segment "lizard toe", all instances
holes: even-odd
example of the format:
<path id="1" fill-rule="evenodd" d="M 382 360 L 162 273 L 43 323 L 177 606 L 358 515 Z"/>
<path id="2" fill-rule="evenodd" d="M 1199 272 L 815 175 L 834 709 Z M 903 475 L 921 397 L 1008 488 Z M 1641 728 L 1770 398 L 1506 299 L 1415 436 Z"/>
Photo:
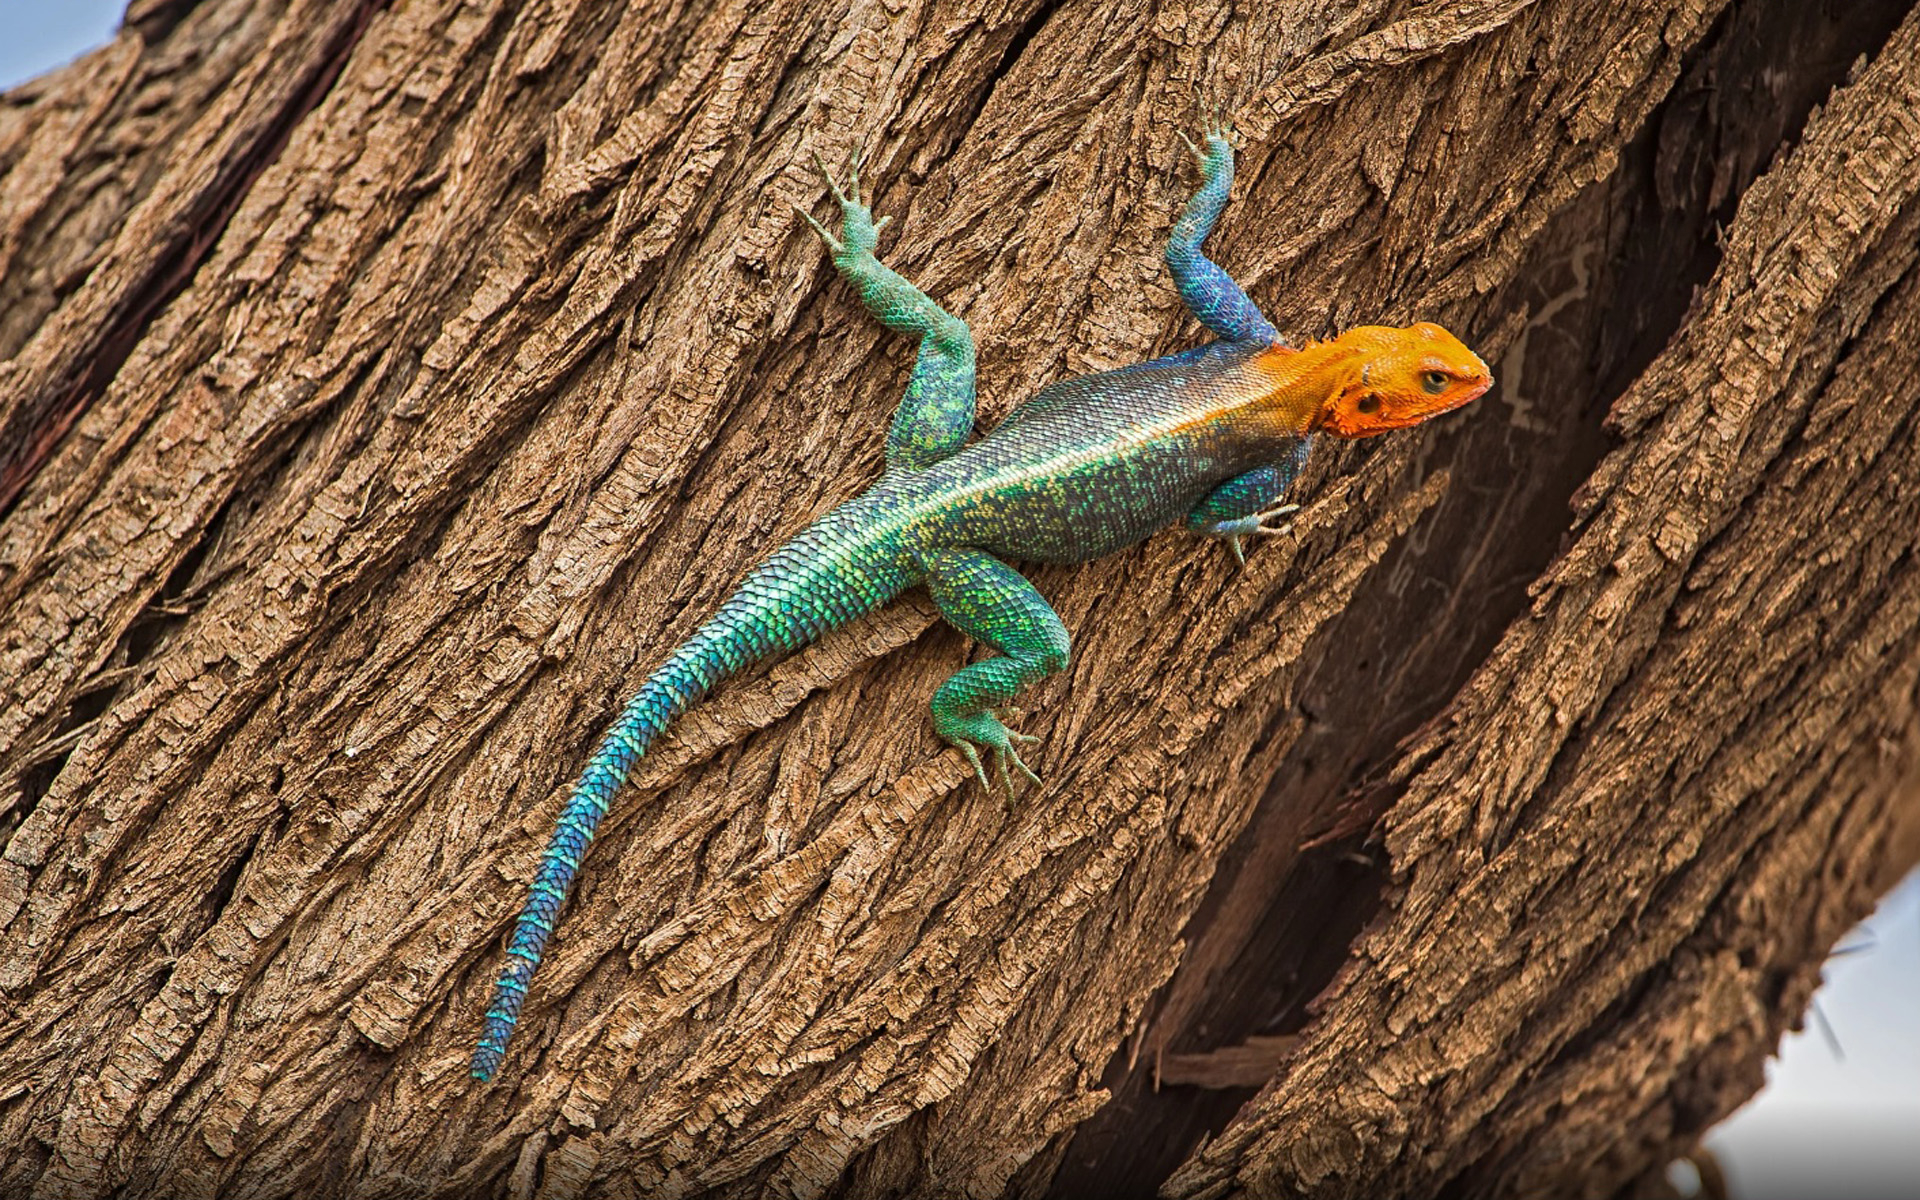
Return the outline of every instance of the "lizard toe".
<path id="1" fill-rule="evenodd" d="M 1252 532 L 1264 536 L 1277 536 L 1289 532 L 1292 528 L 1293 521 L 1286 519 L 1299 510 L 1299 504 L 1287 504 L 1268 509 L 1256 514 L 1256 524 Z"/>
<path id="2" fill-rule="evenodd" d="M 963 741 L 953 742 L 970 764 L 976 776 L 979 780 L 984 790 L 991 792 L 992 786 L 985 770 L 983 761 L 978 751 L 972 743 Z"/>

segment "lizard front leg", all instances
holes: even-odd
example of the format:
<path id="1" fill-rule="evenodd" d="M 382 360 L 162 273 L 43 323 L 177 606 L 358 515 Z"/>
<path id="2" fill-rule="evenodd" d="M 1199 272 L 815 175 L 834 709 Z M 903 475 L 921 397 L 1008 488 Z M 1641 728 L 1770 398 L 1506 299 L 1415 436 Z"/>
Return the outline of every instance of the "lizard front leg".
<path id="1" fill-rule="evenodd" d="M 986 787 L 990 787 L 979 749 L 991 751 L 1011 800 L 1010 763 L 1037 784 L 1039 778 L 1019 757 L 1012 743 L 1037 740 L 1008 730 L 992 710 L 1007 704 L 1024 687 L 1066 666 L 1071 640 L 1059 618 L 1034 587 L 1009 566 L 984 551 L 973 549 L 925 550 L 920 556 L 933 600 L 948 622 L 1001 654 L 960 669 L 936 691 L 931 703 L 935 731 L 963 752 Z"/>
<path id="2" fill-rule="evenodd" d="M 1228 201 L 1234 172 L 1234 155 L 1224 130 L 1208 130 L 1203 137 L 1204 150 L 1187 141 L 1201 167 L 1203 184 L 1184 208 L 1170 236 L 1164 257 L 1181 296 L 1194 316 L 1216 336 L 1229 341 L 1271 345 L 1282 341 L 1277 330 L 1232 278 L 1206 256 L 1201 247 Z"/>
<path id="3" fill-rule="evenodd" d="M 1288 456 L 1275 463 L 1251 470 L 1220 484 L 1189 513 L 1186 525 L 1195 532 L 1225 541 L 1241 565 L 1246 564 L 1241 539 L 1248 536 L 1269 536 L 1284 532 L 1288 524 L 1271 524 L 1297 510 L 1298 505 L 1281 503 L 1307 460 L 1311 443 L 1309 438 L 1296 439 Z"/>
<path id="4" fill-rule="evenodd" d="M 916 365 L 887 437 L 886 460 L 889 468 L 920 469 L 961 449 L 973 427 L 975 416 L 975 351 L 969 328 L 900 275 L 879 262 L 874 253 L 879 232 L 892 218 L 877 220 L 860 197 L 858 158 L 851 164 L 845 189 L 835 183 L 823 164 L 820 168 L 843 215 L 838 238 L 802 209 L 801 214 L 830 247 L 837 270 L 855 287 L 868 311 L 890 329 L 919 339 Z"/>

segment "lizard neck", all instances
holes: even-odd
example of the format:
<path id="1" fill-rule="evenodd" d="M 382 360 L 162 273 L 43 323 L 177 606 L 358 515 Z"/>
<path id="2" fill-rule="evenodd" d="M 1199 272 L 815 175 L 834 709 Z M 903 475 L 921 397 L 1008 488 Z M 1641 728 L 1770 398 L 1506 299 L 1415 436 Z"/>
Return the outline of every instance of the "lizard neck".
<path id="1" fill-rule="evenodd" d="M 1336 341 L 1312 342 L 1298 349 L 1276 345 L 1255 355 L 1248 363 L 1268 390 L 1259 403 L 1280 428 L 1275 431 L 1288 436 L 1303 436 L 1316 430 L 1323 413 L 1358 368 L 1361 353 Z"/>

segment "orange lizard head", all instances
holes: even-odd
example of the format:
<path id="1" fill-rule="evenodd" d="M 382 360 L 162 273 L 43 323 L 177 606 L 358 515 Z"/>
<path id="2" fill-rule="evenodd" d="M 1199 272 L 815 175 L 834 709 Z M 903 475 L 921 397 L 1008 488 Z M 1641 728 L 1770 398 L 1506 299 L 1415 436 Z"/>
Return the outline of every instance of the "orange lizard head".
<path id="1" fill-rule="evenodd" d="M 1335 390 L 1313 419 L 1312 426 L 1346 438 L 1361 438 L 1405 427 L 1469 403 L 1487 391 L 1493 380 L 1486 364 L 1449 332 L 1432 323 L 1418 323 L 1407 327 L 1359 326 L 1340 334 L 1331 344 L 1346 350 Z"/>

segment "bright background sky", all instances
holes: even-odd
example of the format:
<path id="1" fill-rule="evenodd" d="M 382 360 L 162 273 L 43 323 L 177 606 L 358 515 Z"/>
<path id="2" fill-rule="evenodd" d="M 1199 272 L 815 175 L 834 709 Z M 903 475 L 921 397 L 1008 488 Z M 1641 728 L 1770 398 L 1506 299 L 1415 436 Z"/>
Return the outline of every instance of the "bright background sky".
<path id="1" fill-rule="evenodd" d="M 0 0 L 0 91 L 66 62 L 112 39 L 125 6 L 125 0 Z"/>
<path id="2" fill-rule="evenodd" d="M 1915 872 L 1884 901 L 1876 913 L 1841 941 L 1803 1032 L 1786 1036 L 1777 1059 L 1767 1063 L 1768 1087 L 1710 1135 L 1707 1142 L 1728 1174 L 1736 1200 L 1878 1200 L 1901 1196 L 1920 1199 L 1920 872 Z M 125 0 L 0 0 L 0 91 L 65 62 L 113 37 Z"/>
<path id="3" fill-rule="evenodd" d="M 1920 872 L 1915 870 L 1882 902 L 1876 912 L 1842 939 L 1824 968 L 1824 982 L 1800 1031 L 1785 1036 L 1777 1058 L 1767 1063 L 1767 1088 L 1708 1135 L 1707 1144 L 1726 1172 L 1735 1200 L 1920 1200 Z"/>

